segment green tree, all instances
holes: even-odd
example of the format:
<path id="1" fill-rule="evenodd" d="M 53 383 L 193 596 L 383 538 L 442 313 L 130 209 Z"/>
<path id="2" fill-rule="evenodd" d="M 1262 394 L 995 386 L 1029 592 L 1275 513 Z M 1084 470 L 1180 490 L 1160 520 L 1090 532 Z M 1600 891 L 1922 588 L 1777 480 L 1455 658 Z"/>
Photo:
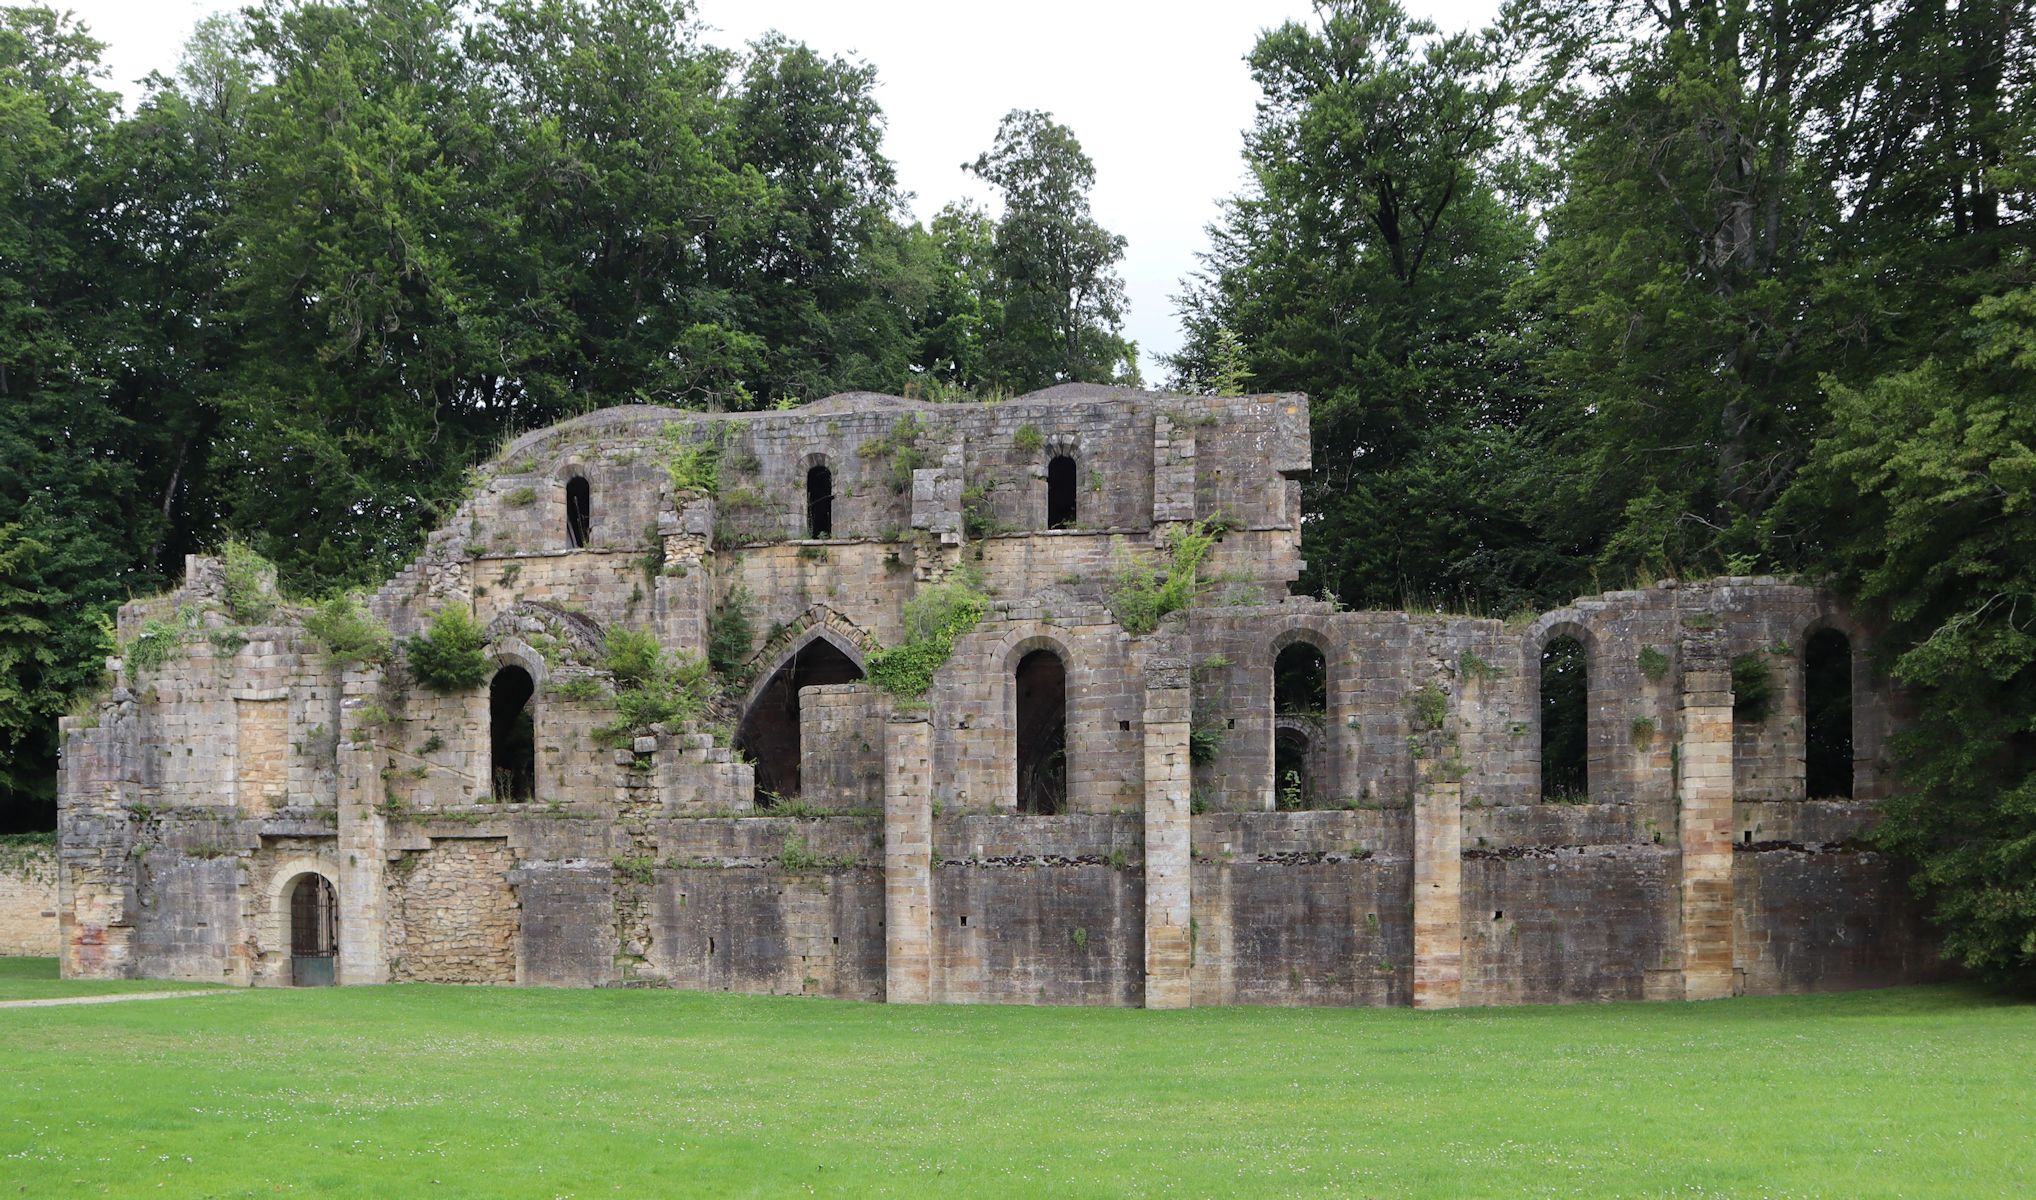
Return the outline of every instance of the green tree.
<path id="1" fill-rule="evenodd" d="M 1020 392 L 1060 382 L 1136 381 L 1136 348 L 1120 335 L 1125 293 L 1116 269 L 1126 239 L 1103 228 L 1092 216 L 1088 197 L 1095 181 L 1095 168 L 1070 129 L 1039 111 L 1013 110 L 1002 119 L 992 148 L 964 167 L 999 190 L 1005 209 L 997 222 L 992 250 L 991 288 L 999 311 L 984 344 L 987 381 Z"/>
<path id="2" fill-rule="evenodd" d="M 0 829 L 46 827 L 53 819 L 57 718 L 75 694 L 96 685 L 107 646 L 98 624 L 130 587 L 152 582 L 138 564 L 161 527 L 146 466 L 163 453 L 161 431 L 125 400 L 108 395 L 128 371 L 129 348 L 146 344 L 134 255 L 120 237 L 115 202 L 124 194 L 120 171 L 109 158 L 118 100 L 98 84 L 100 44 L 48 9 L 0 8 L 0 457 L 8 466 L 0 476 Z"/>
<path id="3" fill-rule="evenodd" d="M 1955 363 L 1933 358 L 1860 387 L 1831 384 L 1830 427 L 1786 505 L 1815 512 L 1838 583 L 1887 617 L 1888 667 L 1914 694 L 1915 724 L 1897 743 L 1903 786 L 1886 805 L 1880 838 L 1919 866 L 1917 881 L 1946 932 L 1946 954 L 1993 976 L 2036 978 L 2036 402 L 2036 286 L 2030 285 L 2032 258 L 2023 251 L 2011 263 L 2024 285 L 1978 303 L 1963 328 L 1971 351 Z"/>
<path id="4" fill-rule="evenodd" d="M 1303 492 L 1309 588 L 1327 588 L 1350 602 L 1387 607 L 1433 599 L 1509 608 L 1563 586 L 1567 567 L 1557 539 L 1534 521 L 1552 469 L 1520 340 L 1528 317 L 1513 300 L 1534 258 L 1530 174 L 1501 150 L 1510 97 L 1494 37 L 1441 34 L 1388 0 L 1343 0 L 1318 5 L 1314 23 L 1291 22 L 1263 34 L 1248 59 L 1263 96 L 1245 147 L 1252 182 L 1211 229 L 1212 247 L 1179 301 L 1188 337 L 1172 364 L 1178 385 L 1205 390 L 1226 388 L 1243 376 L 1259 391 L 1305 390 L 1312 398 L 1315 469 Z"/>

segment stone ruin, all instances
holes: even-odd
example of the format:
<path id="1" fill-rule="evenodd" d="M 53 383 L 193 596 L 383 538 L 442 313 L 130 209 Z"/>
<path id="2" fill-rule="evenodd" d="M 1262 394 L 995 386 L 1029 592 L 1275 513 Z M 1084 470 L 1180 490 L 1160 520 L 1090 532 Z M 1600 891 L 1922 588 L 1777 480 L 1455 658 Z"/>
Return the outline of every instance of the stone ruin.
<path id="1" fill-rule="evenodd" d="M 470 499 L 367 604 L 400 639 L 447 605 L 467 608 L 484 628 L 492 679 L 451 695 L 418 686 L 400 652 L 379 665 L 335 665 L 291 604 L 253 626 L 230 619 L 223 562 L 195 556 L 178 591 L 122 608 L 120 636 L 182 631 L 147 670 L 115 658 L 108 700 L 64 725 L 57 904 L 64 974 L 281 984 L 417 981 L 576 986 L 643 985 L 916 1002 L 1450 1006 L 1779 993 L 1890 984 L 1936 973 L 1935 953 L 1892 863 L 1861 840 L 1889 783 L 1883 751 L 1900 702 L 1870 664 L 1866 636 L 1831 594 L 1765 577 L 1609 592 L 1526 621 L 1352 610 L 1288 594 L 1302 569 L 1299 479 L 1311 466 L 1305 396 L 1214 398 L 1068 385 L 994 404 L 950 405 L 854 393 L 783 411 L 714 415 L 643 406 L 603 410 L 515 440 L 481 475 Z M 601 653 L 610 629 L 650 630 L 667 650 L 695 656 L 746 600 L 753 630 L 700 719 L 612 736 L 616 698 Z M 978 579 L 989 611 L 954 644 L 923 697 L 889 695 L 866 676 L 873 657 L 905 640 L 908 600 L 959 578 Z M 1194 604 L 1132 633 L 1112 608 L 1121 579 L 1152 575 L 1181 529 L 1217 531 Z M 675 454 L 718 452 L 711 489 L 675 488 Z"/>

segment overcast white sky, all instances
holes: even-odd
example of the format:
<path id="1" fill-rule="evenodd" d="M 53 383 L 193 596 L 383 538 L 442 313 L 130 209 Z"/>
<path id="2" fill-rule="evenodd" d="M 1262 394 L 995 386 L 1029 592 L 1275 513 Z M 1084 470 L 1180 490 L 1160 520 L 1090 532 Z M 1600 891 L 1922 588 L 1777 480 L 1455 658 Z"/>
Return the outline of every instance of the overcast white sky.
<path id="1" fill-rule="evenodd" d="M 1012 108 L 1043 108 L 1072 128 L 1098 167 L 1093 207 L 1100 222 L 1129 239 L 1122 270 L 1131 302 L 1126 331 L 1140 344 L 1148 383 L 1164 377 L 1155 356 L 1175 350 L 1180 337 L 1172 299 L 1205 243 L 1204 228 L 1242 179 L 1241 132 L 1251 123 L 1256 93 L 1243 61 L 1260 30 L 1310 13 L 1308 1 L 1131 3 L 1120 0 L 1026 0 L 1000 5 L 942 0 L 697 0 L 713 44 L 738 45 L 774 28 L 829 54 L 853 54 L 877 66 L 880 101 L 888 119 L 887 147 L 921 220 L 955 198 L 989 196 L 959 165 L 987 148 L 1001 116 Z M 112 82 L 132 96 L 135 82 L 153 70 L 173 71 L 184 37 L 201 16 L 238 6 L 229 0 L 52 0 L 73 9 L 104 43 Z M 1407 7 L 1449 31 L 1487 23 L 1496 11 L 1496 0 L 1403 0 Z"/>

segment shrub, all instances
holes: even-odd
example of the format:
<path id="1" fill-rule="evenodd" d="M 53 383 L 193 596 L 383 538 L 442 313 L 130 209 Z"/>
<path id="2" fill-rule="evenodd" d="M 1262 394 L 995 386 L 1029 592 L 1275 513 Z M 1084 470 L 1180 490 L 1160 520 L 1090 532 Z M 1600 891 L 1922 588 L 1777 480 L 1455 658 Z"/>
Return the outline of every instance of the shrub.
<path id="1" fill-rule="evenodd" d="M 1430 683 L 1412 693 L 1409 700 L 1413 728 L 1418 732 L 1427 732 L 1441 729 L 1447 717 L 1447 697 L 1437 685 Z"/>
<path id="2" fill-rule="evenodd" d="M 619 688 L 636 686 L 654 678 L 663 662 L 663 651 L 653 634 L 647 630 L 634 630 L 617 627 L 607 631 L 603 665 L 614 677 Z"/>
<path id="3" fill-rule="evenodd" d="M 355 663 L 377 663 L 385 661 L 393 649 L 393 636 L 388 628 L 371 614 L 356 595 L 342 592 L 334 594 L 319 602 L 304 621 L 307 633 L 324 645 L 329 662 L 342 666 Z"/>
<path id="4" fill-rule="evenodd" d="M 161 668 L 173 657 L 190 638 L 190 621 L 182 619 L 173 622 L 150 617 L 144 621 L 136 636 L 121 648 L 121 656 L 129 671 L 137 675 Z"/>
<path id="5" fill-rule="evenodd" d="M 1197 722 L 1191 722 L 1188 750 L 1191 765 L 1206 765 L 1217 760 L 1225 743 L 1225 734 L 1222 728 Z"/>
<path id="6" fill-rule="evenodd" d="M 535 503 L 537 499 L 537 494 L 535 490 L 527 485 L 515 489 L 507 493 L 504 498 L 505 504 L 511 507 L 526 507 Z"/>
<path id="7" fill-rule="evenodd" d="M 412 674 L 428 689 L 442 694 L 463 691 L 481 684 L 490 675 L 490 663 L 483 651 L 486 635 L 465 605 L 451 604 L 436 610 L 427 633 L 405 640 L 404 647 Z"/>
<path id="8" fill-rule="evenodd" d="M 1638 665 L 1641 672 L 1651 682 L 1660 682 L 1667 674 L 1670 664 L 1669 656 L 1660 649 L 1652 646 L 1645 646 L 1638 653 Z"/>
<path id="9" fill-rule="evenodd" d="M 892 695 L 907 698 L 922 696 L 930 687 L 933 675 L 950 657 L 955 641 L 974 627 L 988 609 L 988 599 L 971 576 L 960 572 L 944 583 L 921 591 L 904 606 L 905 641 L 900 645 L 874 653 L 868 660 L 868 675 L 872 682 Z"/>
<path id="10" fill-rule="evenodd" d="M 719 490 L 723 455 L 727 437 L 727 427 L 716 424 L 705 438 L 695 440 L 689 436 L 689 425 L 675 423 L 666 426 L 661 435 L 665 465 L 673 492 L 677 495 L 696 494 L 711 494 Z"/>
<path id="11" fill-rule="evenodd" d="M 1015 431 L 1013 439 L 1014 446 L 1022 452 L 1035 453 L 1043 448 L 1045 441 L 1042 431 L 1034 424 L 1028 423 L 1021 426 Z"/>
<path id="12" fill-rule="evenodd" d="M 1165 554 L 1165 572 L 1159 574 L 1144 556 L 1124 552 L 1120 543 L 1115 579 L 1105 599 L 1120 625 L 1132 635 L 1151 633 L 1166 615 L 1190 607 L 1200 590 L 1198 572 L 1225 527 L 1219 515 L 1171 530 Z"/>
<path id="13" fill-rule="evenodd" d="M 230 618 L 244 624 L 255 624 L 267 619 L 279 604 L 276 583 L 276 568 L 248 544 L 236 538 L 228 538 L 222 550 L 225 583 L 224 594 L 225 606 Z"/>
<path id="14" fill-rule="evenodd" d="M 726 676 L 737 672 L 749 655 L 754 641 L 753 596 L 745 586 L 737 585 L 709 619 L 707 653 L 709 664 L 716 673 Z"/>
<path id="15" fill-rule="evenodd" d="M 1756 723 L 1764 722 L 1770 713 L 1773 695 L 1773 680 L 1764 658 L 1759 653 L 1748 653 L 1735 657 L 1732 662 L 1733 707 L 1735 719 Z"/>
<path id="16" fill-rule="evenodd" d="M 914 471 L 924 465 L 924 456 L 916 445 L 925 427 L 915 413 L 899 416 L 884 438 L 867 441 L 858 447 L 858 455 L 867 458 L 888 458 L 887 482 L 894 494 L 903 494 L 911 488 Z"/>
<path id="17" fill-rule="evenodd" d="M 608 631 L 605 665 L 614 676 L 616 719 L 594 730 L 596 743 L 611 748 L 621 748 L 654 725 L 674 726 L 698 717 L 705 709 L 709 696 L 709 663 L 689 655 L 666 653 L 650 632 L 617 628 Z"/>

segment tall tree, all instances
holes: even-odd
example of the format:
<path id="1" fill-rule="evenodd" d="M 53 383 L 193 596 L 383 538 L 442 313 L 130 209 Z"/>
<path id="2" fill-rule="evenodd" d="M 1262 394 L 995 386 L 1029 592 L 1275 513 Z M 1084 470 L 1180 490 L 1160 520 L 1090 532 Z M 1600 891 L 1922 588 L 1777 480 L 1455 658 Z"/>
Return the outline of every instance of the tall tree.
<path id="1" fill-rule="evenodd" d="M 1115 269 L 1127 243 L 1093 219 L 1089 201 L 1096 170 L 1071 130 L 1041 111 L 1013 110 L 1002 119 L 992 148 L 964 167 L 999 190 L 1004 205 L 993 243 L 993 285 L 1000 312 L 998 322 L 985 341 L 985 373 L 989 382 L 1019 392 L 1059 382 L 1104 382 L 1136 379 L 1136 348 L 1120 335 L 1125 291 Z"/>
<path id="2" fill-rule="evenodd" d="M 1384 607 L 1436 600 L 1509 608 L 1567 583 L 1559 541 L 1531 523 L 1536 497 L 1550 491 L 1533 384 L 1518 343 L 1526 317 L 1512 299 L 1533 261 L 1529 174 L 1501 151 L 1509 96 L 1495 39 L 1478 35 L 1443 36 L 1389 0 L 1335 0 L 1318 4 L 1313 23 L 1291 22 L 1262 34 L 1248 60 L 1263 95 L 1245 146 L 1252 184 L 1226 204 L 1202 267 L 1179 300 L 1188 338 L 1173 365 L 1179 384 L 1305 391 L 1312 396 L 1315 470 L 1305 492 L 1309 586 L 1329 588 L 1348 601 Z"/>
<path id="3" fill-rule="evenodd" d="M 117 203 L 124 189 L 112 156 L 118 99 L 98 83 L 100 46 L 68 18 L 44 8 L 0 8 L 0 458 L 8 467 L 0 476 L 0 830 L 44 825 L 53 819 L 56 719 L 74 693 L 96 682 L 107 646 L 98 625 L 132 585 L 148 586 L 141 555 L 161 529 L 147 467 L 163 450 L 158 428 L 109 393 L 128 372 L 131 349 L 147 342 L 133 252 L 122 242 Z"/>

